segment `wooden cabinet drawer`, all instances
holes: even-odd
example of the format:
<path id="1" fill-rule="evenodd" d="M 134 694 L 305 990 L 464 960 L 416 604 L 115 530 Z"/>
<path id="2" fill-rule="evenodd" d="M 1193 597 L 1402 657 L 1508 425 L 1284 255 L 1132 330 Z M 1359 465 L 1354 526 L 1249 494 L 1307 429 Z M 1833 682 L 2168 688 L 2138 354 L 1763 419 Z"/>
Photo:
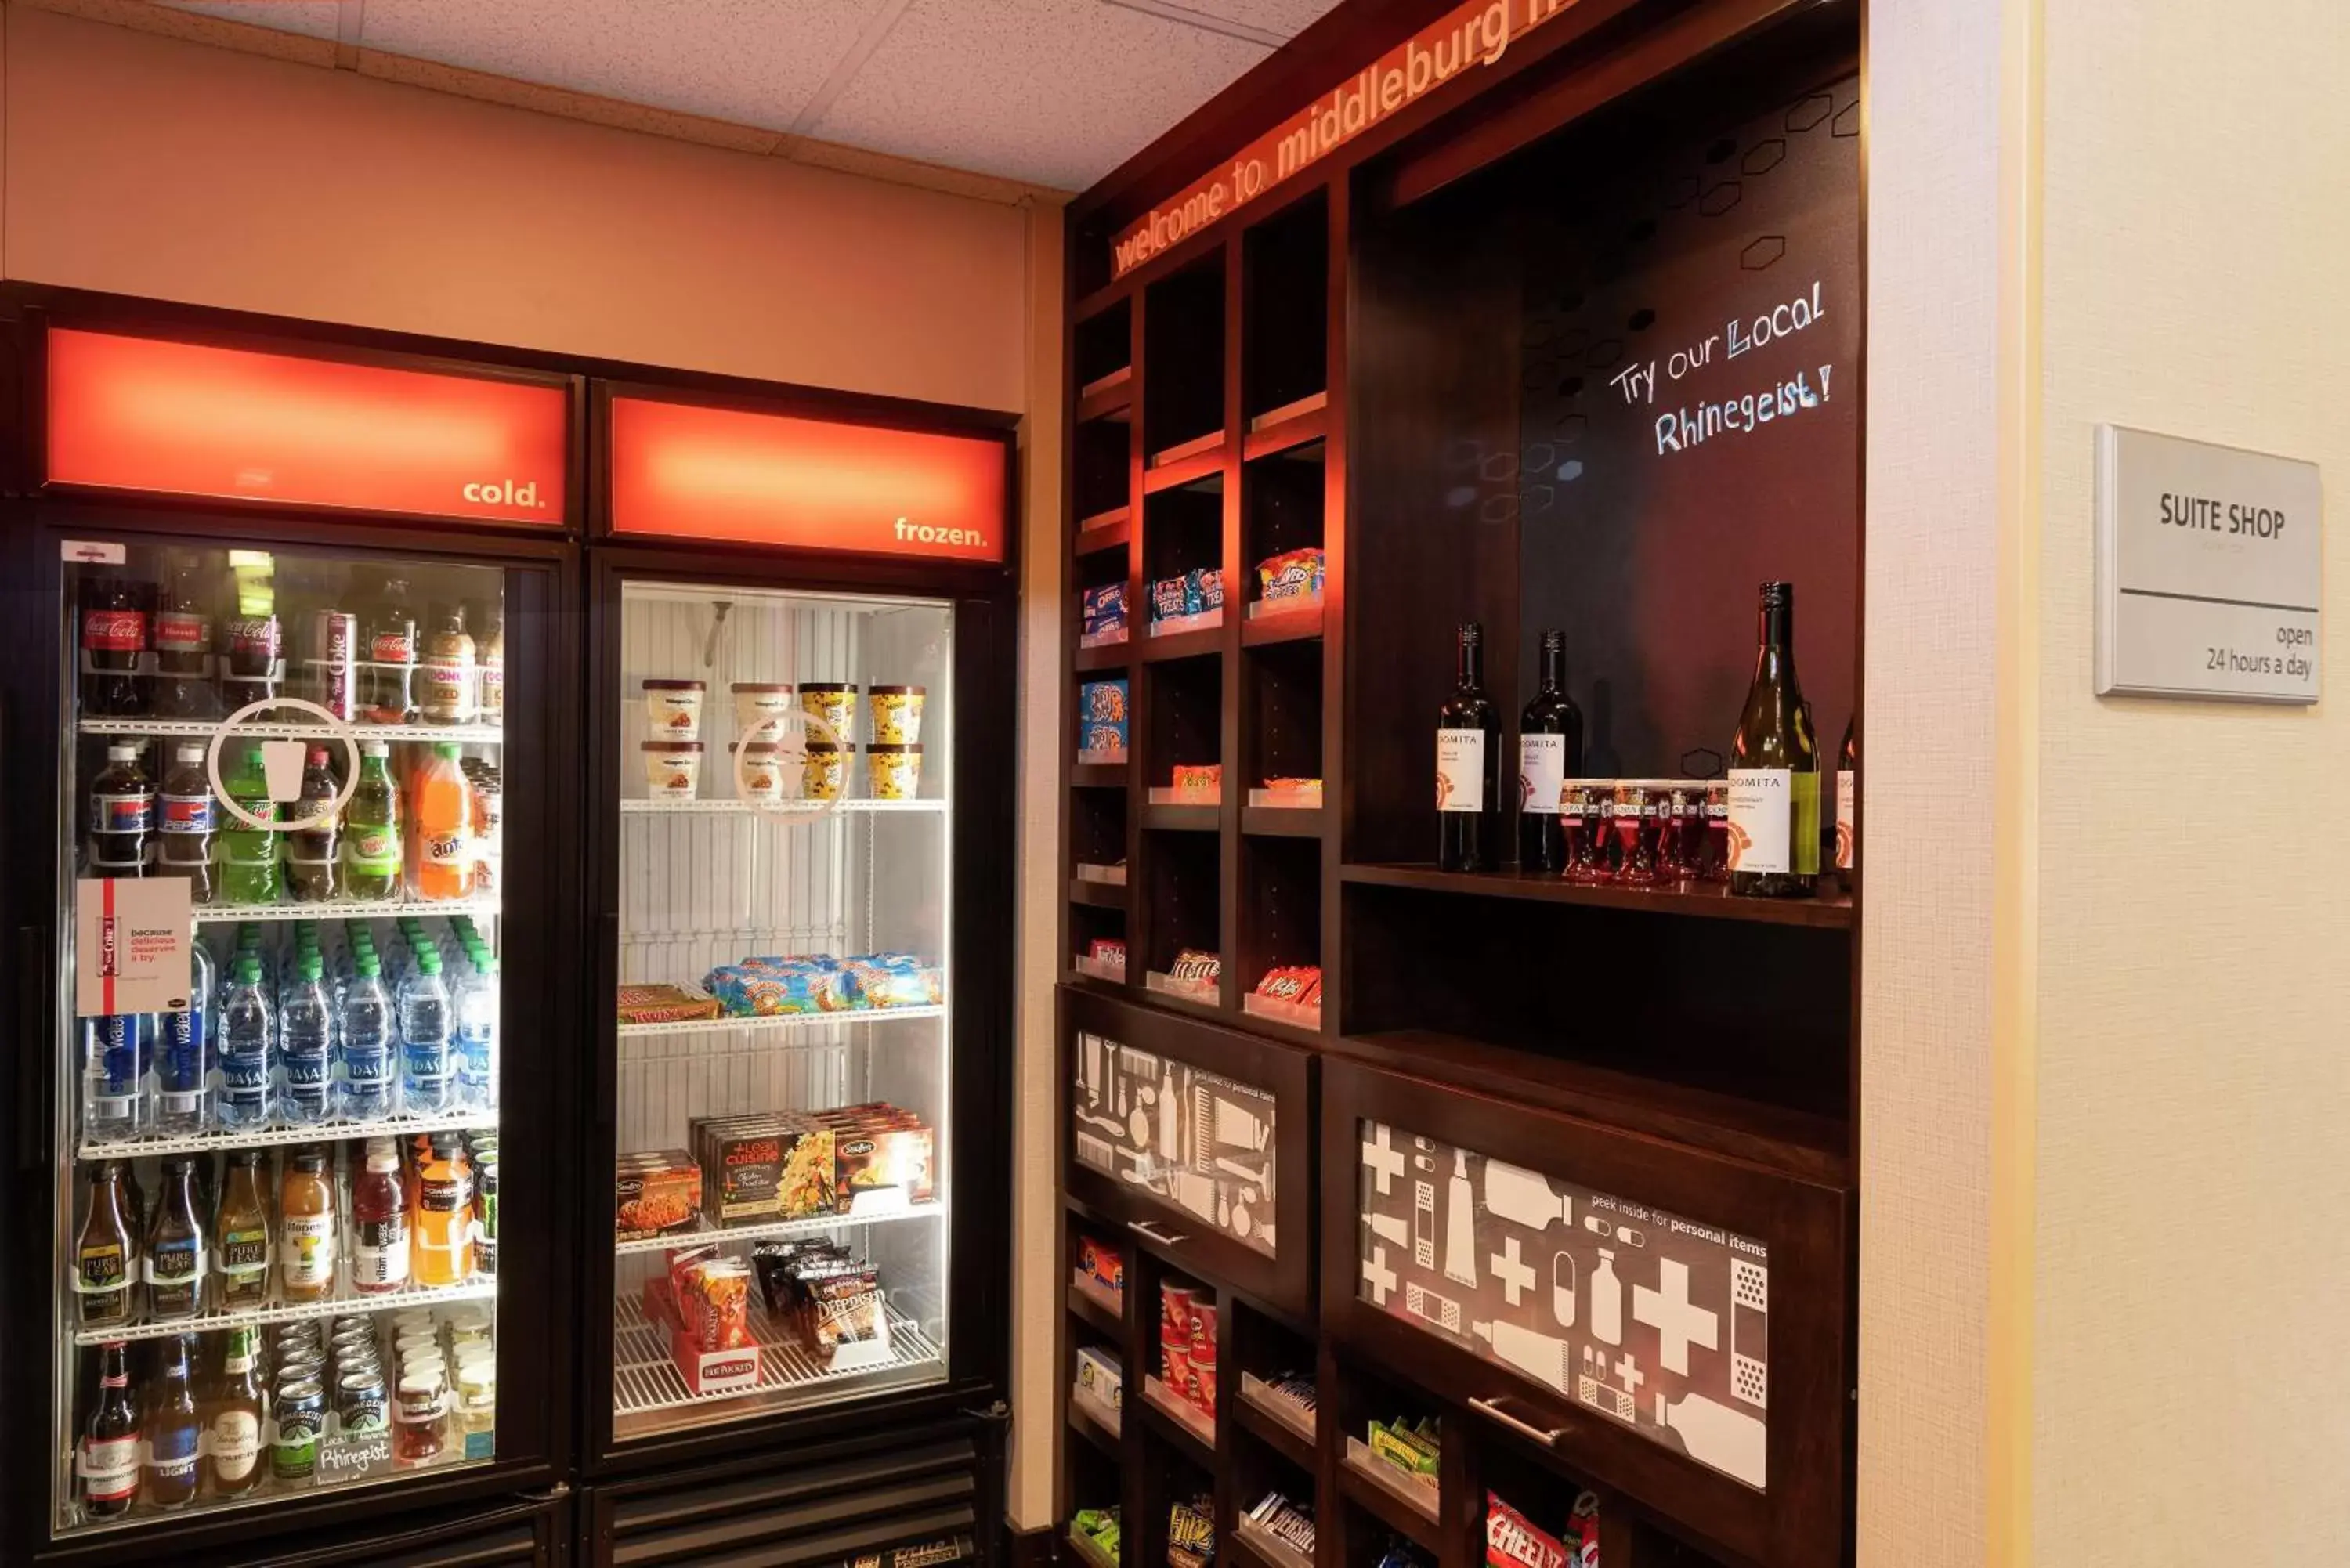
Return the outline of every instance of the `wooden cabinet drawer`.
<path id="1" fill-rule="evenodd" d="M 1578 1478 L 1617 1492 L 1730 1560 L 1772 1568 L 1834 1563 L 1841 1550 L 1847 1422 L 1848 1191 L 1783 1169 L 1514 1099 L 1334 1057 L 1322 1064 L 1323 1136 L 1330 1164 L 1323 1197 L 1323 1325 L 1351 1354 L 1480 1414 Z"/>
<path id="2" fill-rule="evenodd" d="M 1316 1278 L 1315 1262 L 1316 1116 L 1315 1056 L 1255 1036 L 1065 987 L 1059 994 L 1066 1189 L 1088 1209 L 1119 1222 L 1177 1266 L 1252 1294 L 1301 1322 L 1310 1317 Z"/>

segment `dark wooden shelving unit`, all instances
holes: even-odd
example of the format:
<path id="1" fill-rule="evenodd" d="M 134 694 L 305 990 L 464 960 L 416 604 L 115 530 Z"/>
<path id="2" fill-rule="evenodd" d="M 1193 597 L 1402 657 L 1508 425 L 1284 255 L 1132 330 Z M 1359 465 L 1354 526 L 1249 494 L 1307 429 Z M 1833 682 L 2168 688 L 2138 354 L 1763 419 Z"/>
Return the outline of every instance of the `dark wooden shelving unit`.
<path id="1" fill-rule="evenodd" d="M 1295 109 L 1346 82 L 1445 8 L 1345 5 L 1071 208 L 1065 857 L 1061 1011 L 1068 1231 L 1118 1246 L 1128 1271 L 1123 1318 L 1072 1293 L 1063 1341 L 1119 1345 L 1128 1407 L 1108 1477 L 1100 1430 L 1077 1430 L 1062 1460 L 1063 1511 L 1114 1500 L 1126 1510 L 1124 1568 L 1161 1568 L 1168 1502 L 1204 1480 L 1229 1562 L 1286 1568 L 1237 1533 L 1238 1516 L 1273 1487 L 1317 1508 L 1317 1568 L 1367 1568 L 1399 1533 L 1443 1568 L 1479 1568 L 1488 1488 L 1529 1511 L 1590 1489 L 1609 1568 L 1803 1568 L 1838 1561 L 1850 1523 L 1860 929 L 1857 890 L 1789 901 L 1733 898 L 1717 883 L 1597 887 L 1517 870 L 1462 875 L 1434 867 L 1429 727 L 1451 680 L 1453 626 L 1485 626 L 1488 690 L 1513 736 L 1544 627 L 1567 630 L 1569 690 L 1586 711 L 1586 773 L 1617 778 L 1716 776 L 1751 667 L 1753 584 L 1798 581 L 1798 660 L 1825 745 L 1859 701 L 1859 357 L 1856 0 L 1694 0 L 1672 7 L 1588 0 L 1513 38 L 1503 59 L 1437 87 L 1243 204 L 1112 278 L 1111 240 Z M 1742 1483 L 1658 1428 L 1655 1349 L 1660 1264 L 1641 1263 L 1622 1304 L 1648 1381 L 1603 1416 L 1564 1365 L 1546 1386 L 1474 1334 L 1489 1305 L 1463 1299 L 1450 1336 L 1369 1301 L 1363 1138 L 1373 1118 L 1478 1158 L 1767 1248 L 1771 1409 L 1709 1384 L 1698 1411 L 1735 1434 L 1767 1424 L 1768 1486 Z M 1181 1202 L 1210 1169 L 1112 1176 L 1078 1158 L 1147 1111 L 1083 1106 L 1085 1042 L 1273 1096 L 1284 1192 L 1304 1202 L 1270 1262 Z M 1802 349 L 1648 385 L 1657 408 L 1752 390 L 1747 372 L 1835 364 L 1835 392 L 1776 424 L 1665 454 L 1616 379 L 1818 280 L 1835 307 Z M 1211 1443 L 1148 1405 L 1159 1282 L 1172 1277 L 1212 1292 L 1222 1347 Z M 1346 1463 L 1346 1438 L 1398 1414 L 1436 1417 L 1444 1447 L 1433 1521 Z M 1128 680 L 1128 756 L 1113 766 L 1076 763 L 1078 684 Z M 1151 637 L 1149 585 L 1201 567 L 1222 574 L 1221 623 Z M 1271 967 L 1320 966 L 1319 1027 L 1249 1013 L 1243 1000 Z M 1241 1397 L 1241 1374 L 1313 1376 L 1320 1407 L 1311 1442 Z M 1256 615 L 1259 562 L 1308 548 L 1324 552 L 1319 602 Z M 1130 641 L 1077 648 L 1080 590 L 1123 584 Z M 1222 959 L 1213 998 L 1171 995 L 1147 983 L 1187 948 Z M 1154 805 L 1177 765 L 1221 765 L 1217 804 Z M 1250 790 L 1295 776 L 1323 781 L 1319 808 L 1252 806 Z M 1101 937 L 1126 943 L 1125 984 L 1070 968 Z M 1077 879 L 1076 865 L 1118 863 L 1124 886 Z"/>

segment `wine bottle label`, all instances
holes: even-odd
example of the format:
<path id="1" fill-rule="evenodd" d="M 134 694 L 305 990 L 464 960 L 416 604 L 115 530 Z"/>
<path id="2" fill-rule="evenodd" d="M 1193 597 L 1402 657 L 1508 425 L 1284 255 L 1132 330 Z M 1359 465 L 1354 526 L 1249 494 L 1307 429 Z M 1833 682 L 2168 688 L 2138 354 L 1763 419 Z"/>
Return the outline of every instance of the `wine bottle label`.
<path id="1" fill-rule="evenodd" d="M 1790 873 L 1798 869 L 1793 859 L 1796 842 L 1794 781 L 1799 776 L 1813 781 L 1814 824 L 1816 820 L 1816 774 L 1798 774 L 1788 769 L 1732 769 L 1729 774 L 1729 870 L 1746 873 Z"/>
<path id="2" fill-rule="evenodd" d="M 1837 774 L 1835 828 L 1835 867 L 1840 870 L 1851 870 L 1856 836 L 1856 775 L 1852 769 L 1840 769 Z"/>
<path id="3" fill-rule="evenodd" d="M 1557 734 L 1522 734 L 1520 738 L 1520 810 L 1541 815 L 1551 815 L 1558 810 L 1565 780 L 1565 736 Z"/>
<path id="4" fill-rule="evenodd" d="M 315 1288 L 329 1284 L 333 1277 L 334 1253 L 334 1219 L 331 1214 L 287 1215 L 282 1224 L 287 1251 L 283 1268 L 283 1282 L 289 1287 Z"/>
<path id="5" fill-rule="evenodd" d="M 261 1446 L 261 1423 L 257 1412 L 233 1407 L 215 1414 L 209 1437 L 211 1453 L 216 1475 L 225 1482 L 239 1482 L 251 1473 L 258 1460 Z"/>
<path id="6" fill-rule="evenodd" d="M 1486 734 L 1479 729 L 1440 729 L 1437 732 L 1437 806 L 1440 812 L 1480 813 L 1487 808 L 1484 794 Z"/>

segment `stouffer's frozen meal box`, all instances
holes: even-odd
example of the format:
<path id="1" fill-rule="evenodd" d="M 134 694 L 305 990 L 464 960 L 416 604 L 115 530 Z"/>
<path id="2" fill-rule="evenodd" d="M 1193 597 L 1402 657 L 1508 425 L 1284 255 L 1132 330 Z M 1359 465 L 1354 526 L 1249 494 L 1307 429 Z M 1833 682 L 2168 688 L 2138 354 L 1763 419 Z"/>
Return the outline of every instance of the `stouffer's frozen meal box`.
<path id="1" fill-rule="evenodd" d="M 616 1177 L 616 1233 L 619 1240 L 632 1241 L 694 1230 L 702 1199 L 702 1172 L 691 1155 L 681 1149 L 620 1154 Z"/>

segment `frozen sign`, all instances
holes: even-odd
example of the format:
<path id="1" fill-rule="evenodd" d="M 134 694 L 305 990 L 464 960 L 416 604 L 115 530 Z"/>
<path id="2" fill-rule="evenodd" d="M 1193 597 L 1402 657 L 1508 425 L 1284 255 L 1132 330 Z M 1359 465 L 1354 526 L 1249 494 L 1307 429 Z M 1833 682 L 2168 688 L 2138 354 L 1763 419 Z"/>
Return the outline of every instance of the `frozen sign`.
<path id="1" fill-rule="evenodd" d="M 2095 690 L 2099 695 L 2131 694 L 2308 703 L 2320 698 L 2322 494 L 2319 470 L 2310 462 L 2114 426 L 2097 431 L 2098 614 Z"/>
<path id="2" fill-rule="evenodd" d="M 1821 408 L 1832 396 L 1835 370 L 1833 363 L 1789 364 L 1787 357 L 1772 356 L 1773 369 L 1750 372 L 1733 363 L 1776 345 L 1793 345 L 1829 316 L 1822 283 L 1815 278 L 1805 291 L 1729 317 L 1722 330 L 1618 372 L 1609 382 L 1627 405 L 1654 409 L 1655 452 L 1660 456 L 1691 451 L 1710 441 L 1757 433 L 1771 424 Z M 1659 399 L 1659 368 L 1664 375 L 1665 395 Z"/>

